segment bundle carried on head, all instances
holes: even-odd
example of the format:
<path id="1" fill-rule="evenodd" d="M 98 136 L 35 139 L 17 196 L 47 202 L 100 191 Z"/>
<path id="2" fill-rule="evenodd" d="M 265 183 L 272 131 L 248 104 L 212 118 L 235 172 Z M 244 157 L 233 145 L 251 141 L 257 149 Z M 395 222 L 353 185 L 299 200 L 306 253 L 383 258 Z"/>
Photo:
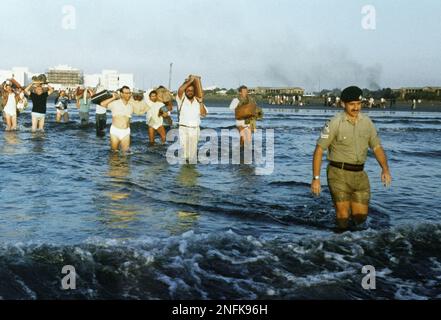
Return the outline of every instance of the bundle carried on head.
<path id="1" fill-rule="evenodd" d="M 4 85 L 9 85 L 14 89 L 22 89 L 23 87 L 13 78 L 9 79 L 4 82 Z"/>
<path id="2" fill-rule="evenodd" d="M 166 88 L 163 86 L 159 86 L 155 91 L 157 92 L 157 96 L 159 101 L 163 102 L 165 104 L 169 104 L 167 103 L 173 102 L 174 98 L 172 93 Z"/>
<path id="3" fill-rule="evenodd" d="M 197 97 L 201 99 L 203 99 L 204 95 L 203 89 L 201 81 L 201 77 L 196 75 L 190 75 L 190 77 L 192 77 L 194 79 L 192 83 L 194 87 L 195 97 Z"/>
<path id="4" fill-rule="evenodd" d="M 141 91 L 136 91 L 138 92 L 133 92 L 133 95 L 132 96 L 135 101 L 142 101 L 144 98 L 144 93 Z"/>
<path id="5" fill-rule="evenodd" d="M 42 74 L 41 74 L 37 76 L 33 76 L 32 78 L 32 81 L 36 84 L 48 84 L 46 75 Z"/>
<path id="6" fill-rule="evenodd" d="M 84 92 L 87 90 L 83 87 L 79 87 L 81 86 L 77 87 L 75 94 L 76 97 L 80 97 L 84 95 Z"/>

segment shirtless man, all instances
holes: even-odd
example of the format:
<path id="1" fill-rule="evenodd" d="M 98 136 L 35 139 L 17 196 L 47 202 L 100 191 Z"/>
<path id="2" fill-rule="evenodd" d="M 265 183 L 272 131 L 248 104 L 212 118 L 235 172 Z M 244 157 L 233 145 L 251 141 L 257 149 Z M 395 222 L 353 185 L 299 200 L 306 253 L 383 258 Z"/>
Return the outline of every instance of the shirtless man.
<path id="1" fill-rule="evenodd" d="M 112 112 L 112 125 L 110 129 L 110 138 L 112 151 L 118 151 L 120 147 L 123 153 L 129 151 L 130 145 L 130 121 L 133 113 L 139 114 L 143 114 L 149 110 L 149 106 L 143 101 L 135 101 L 132 97 L 132 93 L 129 87 L 125 86 L 120 89 L 120 95 L 114 93 L 113 97 L 104 101 L 100 105 L 105 108 L 106 108 Z"/>

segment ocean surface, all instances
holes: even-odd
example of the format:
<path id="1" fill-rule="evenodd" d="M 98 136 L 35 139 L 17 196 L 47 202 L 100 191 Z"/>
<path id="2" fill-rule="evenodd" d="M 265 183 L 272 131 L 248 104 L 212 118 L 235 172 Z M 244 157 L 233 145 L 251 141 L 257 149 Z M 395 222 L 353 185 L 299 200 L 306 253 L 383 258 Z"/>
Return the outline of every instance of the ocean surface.
<path id="1" fill-rule="evenodd" d="M 55 108 L 49 106 L 45 134 L 32 134 L 29 110 L 19 118 L 20 131 L 11 133 L 0 130 L 0 299 L 441 299 L 441 113 L 377 110 L 368 112 L 378 129 L 388 156 L 393 178 L 392 188 L 385 189 L 380 182 L 380 168 L 371 152 L 365 168 L 370 176 L 372 192 L 370 215 L 366 225 L 342 234 L 334 233 L 334 213 L 325 177 L 325 163 L 322 168 L 323 193 L 318 199 L 310 194 L 312 154 L 322 126 L 337 111 L 323 110 L 265 109 L 265 120 L 258 125 L 264 129 L 274 129 L 274 172 L 269 175 L 256 175 L 257 164 L 180 165 L 167 163 L 166 156 L 167 146 L 148 147 L 145 117 L 134 117 L 132 124 L 132 152 L 125 156 L 110 152 L 108 132 L 111 120 L 109 114 L 106 138 L 96 138 L 93 110 L 89 127 L 80 129 L 78 114 L 71 107 L 71 118 L 68 124 L 55 124 Z M 223 104 L 211 103 L 209 116 L 203 120 L 202 127 L 217 130 L 234 128 L 233 114 Z M 62 268 L 66 265 L 74 265 L 77 275 L 76 290 L 61 290 Z M 376 290 L 364 290 L 362 268 L 368 264 L 376 268 Z"/>

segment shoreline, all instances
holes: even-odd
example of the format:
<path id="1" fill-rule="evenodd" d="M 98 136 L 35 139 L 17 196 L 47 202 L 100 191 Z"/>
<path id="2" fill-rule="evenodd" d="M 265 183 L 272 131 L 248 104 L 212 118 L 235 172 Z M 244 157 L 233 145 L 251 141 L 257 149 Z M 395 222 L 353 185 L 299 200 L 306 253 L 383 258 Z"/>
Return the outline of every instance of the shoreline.
<path id="1" fill-rule="evenodd" d="M 374 111 L 393 112 L 441 112 L 441 105 L 437 105 L 431 102 L 423 103 L 419 105 L 414 109 L 411 108 L 410 104 L 400 101 L 391 108 L 388 106 L 385 108 L 371 108 L 363 107 L 362 110 L 364 112 Z M 316 110 L 337 111 L 342 110 L 344 108 L 323 106 L 323 104 L 317 103 L 307 103 L 303 106 L 291 105 L 272 105 L 265 103 L 261 101 L 258 101 L 258 105 L 264 109 L 280 109 L 293 111 L 298 110 Z M 205 100 L 208 106 L 211 103 L 219 104 L 223 104 L 227 109 L 231 101 L 235 96 L 230 98 L 218 98 L 206 97 Z M 216 108 L 218 106 L 212 106 Z"/>

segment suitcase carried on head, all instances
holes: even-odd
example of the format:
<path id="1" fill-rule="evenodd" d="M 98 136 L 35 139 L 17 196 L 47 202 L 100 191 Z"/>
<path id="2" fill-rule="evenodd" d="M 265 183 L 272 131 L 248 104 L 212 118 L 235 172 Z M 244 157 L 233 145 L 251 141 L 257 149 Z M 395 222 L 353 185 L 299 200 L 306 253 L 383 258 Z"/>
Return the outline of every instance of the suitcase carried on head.
<path id="1" fill-rule="evenodd" d="M 104 90 L 102 91 L 97 93 L 91 97 L 91 102 L 95 104 L 100 104 L 104 101 L 113 97 L 113 95 L 110 91 L 106 90 Z"/>

